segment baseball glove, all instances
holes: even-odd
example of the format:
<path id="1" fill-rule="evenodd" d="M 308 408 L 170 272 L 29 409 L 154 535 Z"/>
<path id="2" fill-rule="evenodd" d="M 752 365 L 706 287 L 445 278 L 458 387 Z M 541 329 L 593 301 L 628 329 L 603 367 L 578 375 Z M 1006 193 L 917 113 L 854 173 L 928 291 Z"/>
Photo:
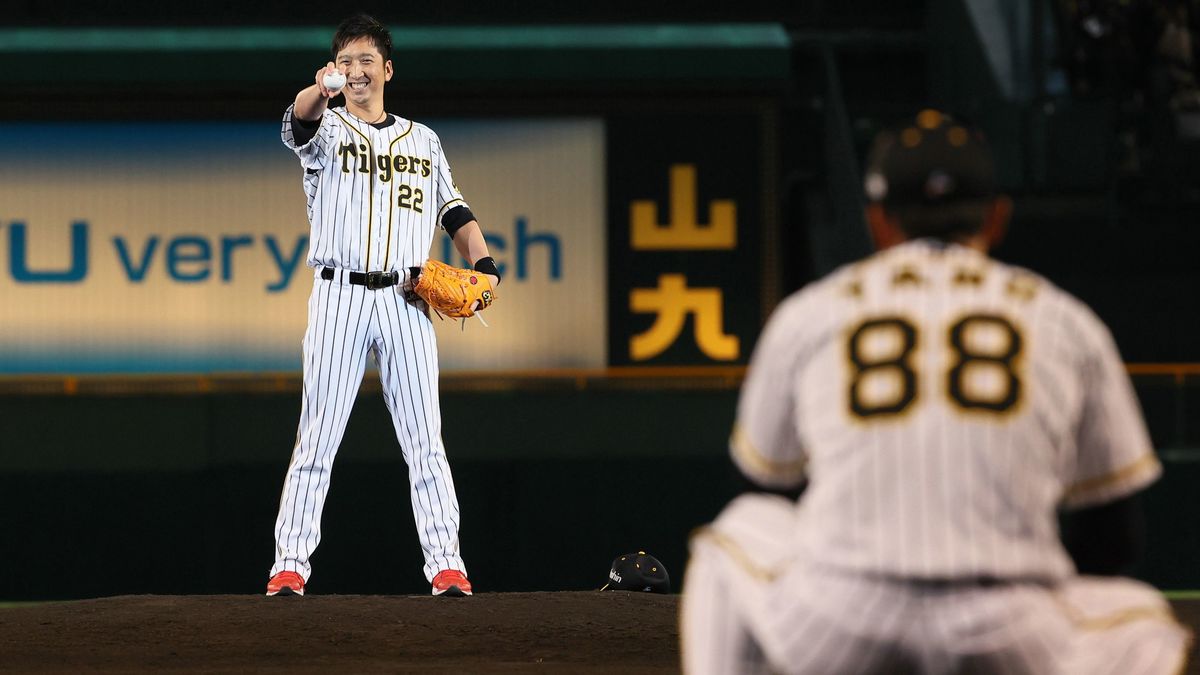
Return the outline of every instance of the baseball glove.
<path id="1" fill-rule="evenodd" d="M 495 295 L 489 278 L 484 274 L 473 270 L 457 268 L 430 258 L 422 266 L 418 280 L 412 290 L 426 302 L 430 308 L 443 315 L 455 318 L 467 318 L 475 315 L 477 311 L 487 308 L 493 302 Z"/>

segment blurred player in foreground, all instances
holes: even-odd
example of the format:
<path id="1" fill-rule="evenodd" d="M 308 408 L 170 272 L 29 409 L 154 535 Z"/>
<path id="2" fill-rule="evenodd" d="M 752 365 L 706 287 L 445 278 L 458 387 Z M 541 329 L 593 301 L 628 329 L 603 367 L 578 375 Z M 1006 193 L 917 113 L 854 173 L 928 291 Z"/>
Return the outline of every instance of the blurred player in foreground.
<path id="1" fill-rule="evenodd" d="M 931 109 L 875 140 L 865 173 L 869 223 L 881 252 L 837 271 L 786 299 L 775 311 L 757 344 L 741 394 L 730 449 L 738 470 L 761 491 L 740 496 L 692 539 L 681 617 L 683 665 L 686 673 L 1180 673 L 1190 637 L 1156 590 L 1116 575 L 1137 555 L 1137 494 L 1162 473 L 1111 334 L 1087 307 L 1040 276 L 993 260 L 985 254 L 1006 226 L 1012 202 L 998 194 L 990 151 L 979 132 Z M 1058 507 L 1073 511 L 1070 529 L 1084 546 L 1064 546 L 1057 523 Z M 799 502 L 766 492 L 804 489 Z"/>

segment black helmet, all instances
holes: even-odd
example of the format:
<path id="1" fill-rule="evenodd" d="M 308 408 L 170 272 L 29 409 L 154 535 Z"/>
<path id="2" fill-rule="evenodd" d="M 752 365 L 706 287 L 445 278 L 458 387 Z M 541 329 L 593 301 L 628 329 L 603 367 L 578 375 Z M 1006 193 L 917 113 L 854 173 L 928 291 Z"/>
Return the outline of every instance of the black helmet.
<path id="1" fill-rule="evenodd" d="M 934 235 L 977 230 L 982 223 L 978 208 L 995 198 L 998 190 L 993 157 L 987 142 L 980 131 L 942 112 L 926 108 L 908 122 L 877 134 L 867 158 L 864 176 L 864 189 L 868 201 L 881 204 L 889 211 L 899 216 L 904 229 L 915 235 Z"/>
<path id="2" fill-rule="evenodd" d="M 670 580 L 665 566 L 654 557 L 643 551 L 618 556 L 612 563 L 606 584 L 599 590 L 624 590 L 670 594 Z"/>

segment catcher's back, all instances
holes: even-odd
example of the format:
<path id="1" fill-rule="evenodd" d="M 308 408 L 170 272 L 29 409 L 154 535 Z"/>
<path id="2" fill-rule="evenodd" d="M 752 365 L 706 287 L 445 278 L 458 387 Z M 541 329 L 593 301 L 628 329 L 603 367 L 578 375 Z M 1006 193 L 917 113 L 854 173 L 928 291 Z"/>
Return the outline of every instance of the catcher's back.
<path id="1" fill-rule="evenodd" d="M 800 504 L 797 544 L 815 561 L 892 576 L 941 578 L 969 576 L 1062 578 L 1072 567 L 1058 540 L 1055 513 L 1061 499 L 1077 505 L 1106 499 L 1149 482 L 1158 469 L 1129 384 L 1106 329 L 1083 305 L 1035 274 L 993 261 L 974 249 L 917 239 L 843 269 L 788 300 L 773 317 L 751 370 L 774 369 L 787 373 L 788 391 L 780 405 L 789 406 L 798 452 L 806 458 L 810 485 Z M 754 423 L 747 406 L 770 405 L 748 385 L 739 410 L 739 424 Z M 1145 468 L 1121 475 L 1119 471 L 1140 461 Z"/>

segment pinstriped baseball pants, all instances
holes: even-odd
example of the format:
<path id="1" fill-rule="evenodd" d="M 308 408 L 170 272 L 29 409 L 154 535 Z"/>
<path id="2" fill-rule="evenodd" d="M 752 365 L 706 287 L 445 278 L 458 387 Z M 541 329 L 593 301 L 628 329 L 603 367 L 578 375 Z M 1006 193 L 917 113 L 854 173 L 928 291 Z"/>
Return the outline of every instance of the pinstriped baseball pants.
<path id="1" fill-rule="evenodd" d="M 316 275 L 308 309 L 308 325 L 304 338 L 304 385 L 297 439 L 285 479 L 275 531 L 277 556 L 270 575 L 287 570 L 297 572 L 307 580 L 311 573 L 309 558 L 321 540 L 321 515 L 329 487 L 332 466 L 365 371 L 368 354 L 373 354 L 378 364 L 385 399 L 408 470 L 411 503 L 425 561 L 424 572 L 428 580 L 444 568 L 467 571 L 459 553 L 459 507 L 442 439 L 438 381 L 438 357 L 434 331 L 428 316 L 405 300 L 399 286 L 375 290 L 343 281 L 340 274 L 328 282 Z"/>
<path id="2" fill-rule="evenodd" d="M 1130 579 L 1078 577 L 1053 588 L 1018 582 L 989 585 L 929 584 L 848 574 L 799 561 L 787 551 L 785 535 L 794 515 L 794 505 L 779 498 L 748 494 L 732 502 L 712 526 L 693 536 L 681 610 L 681 635 L 684 672 L 693 675 L 713 673 L 863 673 L 1146 674 L 1182 672 L 1189 631 L 1175 622 L 1164 599 L 1153 589 Z"/>

